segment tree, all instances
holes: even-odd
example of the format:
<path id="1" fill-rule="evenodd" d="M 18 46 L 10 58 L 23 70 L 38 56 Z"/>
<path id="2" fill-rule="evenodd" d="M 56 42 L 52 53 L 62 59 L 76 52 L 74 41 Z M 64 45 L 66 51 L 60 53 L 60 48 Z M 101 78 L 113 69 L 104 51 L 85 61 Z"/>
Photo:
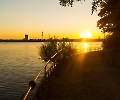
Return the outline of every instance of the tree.
<path id="1" fill-rule="evenodd" d="M 98 20 L 97 25 L 104 33 L 107 32 L 111 34 L 111 33 L 118 34 L 120 26 L 120 18 L 119 20 L 120 16 L 120 9 L 119 11 L 120 1 L 119 0 L 113 1 L 115 0 L 104 0 L 104 2 L 102 1 L 98 6 L 100 7 L 100 11 L 99 11 L 98 15 L 100 18 L 100 20 Z M 95 7 L 94 9 L 96 9 Z"/>
<path id="2" fill-rule="evenodd" d="M 118 33 L 120 26 L 120 12 L 119 8 L 120 4 L 120 0 L 93 0 L 92 5 L 92 15 L 94 11 L 99 11 L 98 15 L 100 18 L 100 20 L 98 20 L 97 25 L 102 31 L 102 32 L 106 33 L 104 32 L 114 33 Z M 60 1 L 60 5 L 64 6 L 71 5 L 72 7 L 73 3 L 73 2 L 78 1 L 86 1 L 84 0 L 58 0 Z"/>
<path id="3" fill-rule="evenodd" d="M 46 61 L 50 60 L 53 55 L 58 52 L 59 52 L 59 55 L 57 56 L 60 56 L 62 58 L 71 57 L 69 56 L 73 55 L 77 53 L 77 49 L 74 47 L 72 43 L 63 42 L 59 43 L 55 42 L 46 42 L 48 43 L 43 43 L 42 45 L 38 47 L 38 54 L 42 60 Z M 62 51 L 60 52 L 58 51 Z M 53 58 L 52 60 L 54 60 Z"/>
<path id="4" fill-rule="evenodd" d="M 86 1 L 84 0 L 59 0 L 60 4 L 61 5 L 65 7 L 66 6 L 71 6 L 72 8 L 73 2 L 78 1 Z"/>
<path id="5" fill-rule="evenodd" d="M 46 42 L 48 43 L 43 43 L 42 45 L 38 47 L 38 54 L 41 58 L 42 60 L 47 61 L 50 59 L 51 59 L 52 56 L 57 52 L 58 52 L 57 46 L 57 42 Z"/>
<path id="6" fill-rule="evenodd" d="M 106 41 L 105 48 L 119 48 L 120 44 L 119 42 L 120 40 L 120 30 L 119 32 L 120 26 L 120 9 L 119 11 L 120 1 L 118 0 L 100 0 L 100 2 L 93 2 L 93 7 L 92 11 L 96 10 L 100 10 L 99 11 L 98 15 L 100 18 L 97 23 L 97 27 L 99 27 L 103 33 L 109 33 L 109 35 Z"/>
<path id="7" fill-rule="evenodd" d="M 114 47 L 119 47 L 120 45 L 119 41 L 120 39 L 120 30 L 119 32 L 120 26 L 120 10 L 119 8 L 120 4 L 120 0 L 93 0 L 92 5 L 92 15 L 94 11 L 98 11 L 98 15 L 100 18 L 97 23 L 97 27 L 99 27 L 103 33 L 107 33 L 105 32 L 110 33 L 108 34 L 113 36 L 108 36 L 107 41 L 107 45 L 106 47 L 110 46 L 112 47 L 116 46 Z M 71 5 L 72 6 L 74 1 L 81 1 L 81 2 L 84 0 L 60 0 L 60 5 L 64 6 L 69 5 L 67 6 Z M 112 42 L 116 43 L 115 45 L 114 43 L 114 46 Z"/>

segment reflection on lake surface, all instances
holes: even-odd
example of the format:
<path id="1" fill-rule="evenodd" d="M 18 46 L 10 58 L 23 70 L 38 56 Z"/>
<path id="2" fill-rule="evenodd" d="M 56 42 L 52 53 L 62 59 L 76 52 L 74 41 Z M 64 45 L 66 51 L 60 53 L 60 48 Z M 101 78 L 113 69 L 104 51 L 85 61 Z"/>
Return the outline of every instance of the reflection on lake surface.
<path id="1" fill-rule="evenodd" d="M 87 51 L 89 47 L 88 43 L 84 43 L 83 46 L 83 51 L 86 52 L 87 52 Z"/>
<path id="2" fill-rule="evenodd" d="M 100 42 L 85 42 L 81 43 L 76 43 L 77 47 L 79 53 L 83 53 L 87 52 L 94 51 L 102 50 L 102 43 Z"/>
<path id="3" fill-rule="evenodd" d="M 43 61 L 39 59 L 39 57 L 37 53 L 38 52 L 37 47 L 38 46 L 42 45 L 41 44 L 40 42 L 20 42 L 0 42 L 0 100 L 19 100 L 28 87 L 28 82 L 34 78 L 41 68 L 42 66 L 43 68 L 44 63 Z M 77 48 L 79 53 L 82 52 L 87 52 L 101 49 L 101 43 L 74 43 L 74 46 L 75 44 Z"/>

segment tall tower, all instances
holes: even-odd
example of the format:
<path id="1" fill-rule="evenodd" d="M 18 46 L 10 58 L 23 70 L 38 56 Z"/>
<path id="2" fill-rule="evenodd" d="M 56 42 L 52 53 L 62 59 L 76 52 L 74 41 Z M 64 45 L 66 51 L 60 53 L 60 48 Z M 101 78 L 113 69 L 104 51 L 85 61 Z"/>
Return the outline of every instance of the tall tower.
<path id="1" fill-rule="evenodd" d="M 43 38 L 43 30 L 42 32 L 42 40 Z"/>

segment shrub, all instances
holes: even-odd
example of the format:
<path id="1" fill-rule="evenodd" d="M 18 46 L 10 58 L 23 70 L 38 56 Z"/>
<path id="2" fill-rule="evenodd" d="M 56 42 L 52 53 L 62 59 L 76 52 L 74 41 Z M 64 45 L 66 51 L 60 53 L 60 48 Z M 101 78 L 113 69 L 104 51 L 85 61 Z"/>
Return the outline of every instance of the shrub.
<path id="1" fill-rule="evenodd" d="M 112 34 L 113 35 L 109 35 L 103 44 L 103 48 L 104 47 L 103 49 L 118 49 L 120 48 L 120 44 L 119 40 L 120 42 L 120 37 L 116 35 Z"/>
<path id="2" fill-rule="evenodd" d="M 60 42 L 61 43 L 53 42 L 46 42 L 48 43 L 43 43 L 42 45 L 38 47 L 38 53 L 42 60 L 47 61 L 50 59 L 51 59 L 52 56 L 56 53 L 61 50 L 60 54 L 58 55 L 62 58 L 65 58 L 70 56 L 76 53 L 77 50 L 76 49 L 73 45 L 72 43 Z"/>
<path id="3" fill-rule="evenodd" d="M 48 43 L 43 43 L 42 45 L 38 47 L 38 53 L 41 58 L 41 59 L 46 61 L 50 59 L 57 51 L 58 53 L 57 46 L 56 44 L 58 43 L 54 42 L 46 42 Z"/>

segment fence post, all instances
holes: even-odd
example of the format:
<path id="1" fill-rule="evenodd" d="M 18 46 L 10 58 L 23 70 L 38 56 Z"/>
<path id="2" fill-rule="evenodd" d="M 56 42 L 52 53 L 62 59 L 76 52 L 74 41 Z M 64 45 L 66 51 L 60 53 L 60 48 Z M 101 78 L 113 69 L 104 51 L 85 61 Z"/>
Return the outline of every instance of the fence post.
<path id="1" fill-rule="evenodd" d="M 47 75 L 46 70 L 47 64 L 45 67 L 45 86 L 46 84 L 46 78 L 47 76 L 46 73 Z"/>

